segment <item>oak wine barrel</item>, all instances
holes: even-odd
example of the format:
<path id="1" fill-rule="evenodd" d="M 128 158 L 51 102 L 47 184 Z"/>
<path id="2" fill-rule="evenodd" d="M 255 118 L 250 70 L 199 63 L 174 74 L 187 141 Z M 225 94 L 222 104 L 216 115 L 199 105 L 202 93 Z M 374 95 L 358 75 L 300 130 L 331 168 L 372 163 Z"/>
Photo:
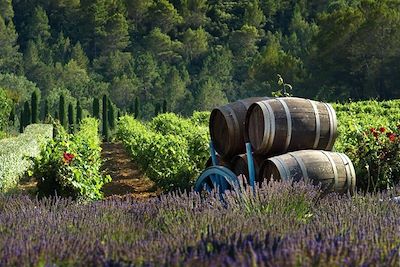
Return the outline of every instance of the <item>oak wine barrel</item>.
<path id="1" fill-rule="evenodd" d="M 218 164 L 219 166 L 223 166 L 229 168 L 231 167 L 230 162 L 228 162 L 224 160 L 217 154 L 216 156 L 217 158 Z M 206 168 L 213 166 L 212 162 L 212 158 L 210 156 L 205 165 L 205 169 Z"/>
<path id="2" fill-rule="evenodd" d="M 355 170 L 351 161 L 346 155 L 341 153 L 318 150 L 302 150 L 270 158 L 264 161 L 260 170 L 260 177 L 266 181 L 275 180 L 279 181 L 281 180 L 298 181 L 302 179 L 312 181 L 314 185 L 321 183 L 322 189 L 328 192 L 335 191 L 333 192 L 344 193 L 348 191 L 354 194 L 356 182 Z"/>
<path id="3" fill-rule="evenodd" d="M 254 97 L 241 100 L 216 108 L 211 112 L 209 126 L 211 139 L 213 142 L 215 150 L 224 158 L 229 159 L 236 155 L 245 153 L 245 144 L 244 131 L 246 114 L 249 107 L 255 102 L 270 99 L 267 97 Z"/>
<path id="4" fill-rule="evenodd" d="M 335 111 L 330 104 L 318 102 L 312 100 L 292 97 L 283 97 L 256 102 L 249 107 L 246 117 L 246 137 L 250 142 L 253 148 L 253 153 L 269 156 L 282 154 L 287 152 L 307 149 L 326 150 L 331 150 L 337 136 L 337 120 Z"/>
<path id="5" fill-rule="evenodd" d="M 242 154 L 240 155 L 235 156 L 231 162 L 232 170 L 237 176 L 243 175 L 249 183 L 249 176 L 248 165 L 247 156 L 246 154 Z M 263 161 L 262 157 L 253 156 L 253 159 L 255 171 L 255 182 L 259 182 L 259 175 L 260 165 Z"/>

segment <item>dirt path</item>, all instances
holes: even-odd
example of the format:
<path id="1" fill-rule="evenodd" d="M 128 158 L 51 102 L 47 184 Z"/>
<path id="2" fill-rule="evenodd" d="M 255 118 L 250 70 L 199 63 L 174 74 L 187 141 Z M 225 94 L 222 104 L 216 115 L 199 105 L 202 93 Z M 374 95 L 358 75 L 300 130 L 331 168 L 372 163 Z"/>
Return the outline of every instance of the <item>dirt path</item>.
<path id="1" fill-rule="evenodd" d="M 126 151 L 122 144 L 118 143 L 103 143 L 102 148 L 102 157 L 105 161 L 103 165 L 103 170 L 112 177 L 112 181 L 104 185 L 102 190 L 105 197 L 123 197 L 130 196 L 139 199 L 145 199 L 156 196 L 160 194 L 160 190 L 156 188 L 153 182 L 151 181 L 141 173 L 138 167 L 131 159 L 130 155 Z"/>

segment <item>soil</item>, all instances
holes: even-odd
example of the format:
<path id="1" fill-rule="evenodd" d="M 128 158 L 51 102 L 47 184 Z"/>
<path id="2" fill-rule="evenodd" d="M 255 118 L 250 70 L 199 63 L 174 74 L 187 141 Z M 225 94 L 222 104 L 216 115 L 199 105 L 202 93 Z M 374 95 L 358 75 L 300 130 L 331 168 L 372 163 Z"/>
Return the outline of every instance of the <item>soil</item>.
<path id="1" fill-rule="evenodd" d="M 103 143 L 102 148 L 102 157 L 104 161 L 103 168 L 104 172 L 110 175 L 112 179 L 111 182 L 104 185 L 102 190 L 106 198 L 124 198 L 128 197 L 143 200 L 160 195 L 161 190 L 157 188 L 153 182 L 143 174 L 135 163 L 131 160 L 131 156 L 127 153 L 124 147 L 121 143 Z"/>

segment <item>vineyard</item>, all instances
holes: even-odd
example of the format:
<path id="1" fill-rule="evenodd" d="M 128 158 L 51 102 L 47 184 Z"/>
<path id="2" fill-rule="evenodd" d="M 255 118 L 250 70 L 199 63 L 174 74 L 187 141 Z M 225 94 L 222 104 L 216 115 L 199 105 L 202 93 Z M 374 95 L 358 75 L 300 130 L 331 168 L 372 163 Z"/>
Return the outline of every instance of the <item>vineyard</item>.
<path id="1" fill-rule="evenodd" d="M 196 112 L 188 119 L 172 113 L 163 113 L 148 121 L 139 120 L 128 114 L 118 118 L 114 129 L 107 137 L 101 136 L 102 120 L 84 117 L 71 134 L 56 121 L 52 124 L 35 124 L 27 126 L 22 134 L 0 140 L 1 147 L 0 178 L 2 194 L 0 198 L 0 266 L 24 265 L 41 266 L 50 264 L 72 266 L 284 266 L 396 266 L 399 261 L 400 238 L 398 232 L 400 205 L 393 200 L 400 192 L 398 185 L 400 174 L 399 154 L 400 146 L 400 100 L 382 102 L 370 101 L 333 104 L 338 120 L 338 137 L 332 151 L 346 153 L 354 165 L 357 177 L 356 191 L 352 194 L 325 194 L 323 188 L 302 182 L 265 182 L 252 191 L 248 188 L 242 193 L 226 192 L 222 201 L 218 192 L 202 195 L 192 191 L 197 178 L 209 163 L 209 124 L 210 112 Z M 163 192 L 161 196 L 139 201 L 131 196 L 104 198 L 102 188 L 112 179 L 102 167 L 101 138 L 116 143 L 122 143 L 135 166 Z M 36 182 L 36 198 L 19 192 L 17 184 L 28 177 Z"/>

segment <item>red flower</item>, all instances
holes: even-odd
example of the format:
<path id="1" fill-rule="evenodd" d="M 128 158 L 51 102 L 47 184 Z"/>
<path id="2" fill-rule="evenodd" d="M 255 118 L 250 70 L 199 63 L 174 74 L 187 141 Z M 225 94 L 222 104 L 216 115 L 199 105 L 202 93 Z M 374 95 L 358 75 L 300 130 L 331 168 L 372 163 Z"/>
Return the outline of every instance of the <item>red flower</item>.
<path id="1" fill-rule="evenodd" d="M 370 128 L 370 132 L 373 133 L 374 133 L 376 129 L 374 128 Z"/>
<path id="2" fill-rule="evenodd" d="M 382 133 L 383 133 L 387 130 L 383 127 L 382 127 L 378 130 Z"/>
<path id="3" fill-rule="evenodd" d="M 377 131 L 373 132 L 373 136 L 376 138 L 378 138 L 379 132 L 375 132 Z"/>
<path id="4" fill-rule="evenodd" d="M 392 133 L 387 133 L 387 136 L 391 142 L 394 142 L 396 139 L 396 134 Z"/>
<path id="5" fill-rule="evenodd" d="M 74 155 L 70 153 L 64 152 L 63 155 L 63 161 L 67 164 L 68 164 L 72 161 L 75 156 L 76 155 Z"/>

